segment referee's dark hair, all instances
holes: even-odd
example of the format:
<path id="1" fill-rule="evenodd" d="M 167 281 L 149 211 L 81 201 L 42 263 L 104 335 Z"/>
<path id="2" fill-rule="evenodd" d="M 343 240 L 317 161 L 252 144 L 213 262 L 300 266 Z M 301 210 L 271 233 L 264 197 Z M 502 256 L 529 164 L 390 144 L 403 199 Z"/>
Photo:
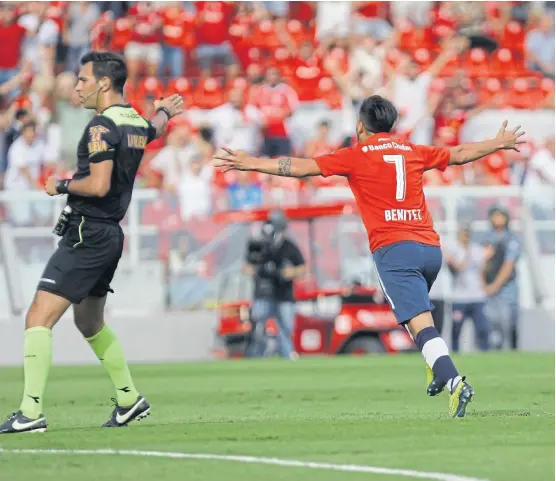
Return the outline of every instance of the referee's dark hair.
<path id="1" fill-rule="evenodd" d="M 390 132 L 394 125 L 398 116 L 398 112 L 392 103 L 388 100 L 378 95 L 374 95 L 365 99 L 360 107 L 359 118 L 367 132 L 377 133 L 382 132 Z"/>
<path id="2" fill-rule="evenodd" d="M 121 94 L 123 93 L 124 86 L 127 79 L 127 68 L 124 60 L 120 56 L 110 52 L 96 52 L 92 51 L 83 56 L 81 60 L 81 65 L 84 65 L 92 61 L 93 66 L 93 74 L 97 80 L 105 77 L 110 78 L 113 90 Z"/>

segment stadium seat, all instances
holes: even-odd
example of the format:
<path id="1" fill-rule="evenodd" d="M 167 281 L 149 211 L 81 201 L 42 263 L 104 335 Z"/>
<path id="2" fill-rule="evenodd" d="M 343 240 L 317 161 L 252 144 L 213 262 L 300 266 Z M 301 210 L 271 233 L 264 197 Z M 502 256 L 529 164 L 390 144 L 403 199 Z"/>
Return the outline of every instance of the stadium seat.
<path id="1" fill-rule="evenodd" d="M 515 78 L 510 84 L 505 99 L 505 103 L 509 106 L 520 109 L 527 109 L 541 100 L 540 93 L 537 89 L 531 88 L 530 82 L 525 78 Z"/>
<path id="2" fill-rule="evenodd" d="M 276 33 L 276 29 L 274 23 L 270 20 L 263 20 L 254 25 L 251 35 L 251 44 L 256 47 L 269 51 L 270 51 L 282 45 Z"/>
<path id="3" fill-rule="evenodd" d="M 165 95 L 168 96 L 176 93 L 181 95 L 184 101 L 185 107 L 191 107 L 193 104 L 193 88 L 190 81 L 184 77 L 178 77 L 170 80 L 166 89 Z"/>
<path id="4" fill-rule="evenodd" d="M 470 77 L 475 78 L 484 78 L 489 76 L 490 69 L 489 58 L 486 51 L 480 48 L 471 48 L 467 53 L 464 60 L 463 65 L 466 71 Z"/>
<path id="5" fill-rule="evenodd" d="M 210 77 L 201 81 L 195 92 L 193 97 L 195 105 L 202 109 L 212 109 L 218 107 L 226 102 L 226 97 L 221 84 L 215 77 Z"/>
<path id="6" fill-rule="evenodd" d="M 500 78 L 515 77 L 523 73 L 523 67 L 522 69 L 516 57 L 512 52 L 512 51 L 506 48 L 497 49 L 492 55 L 491 60 L 491 75 Z"/>
<path id="7" fill-rule="evenodd" d="M 322 77 L 319 81 L 318 85 L 317 94 L 317 98 L 326 102 L 329 107 L 334 110 L 342 108 L 343 99 L 342 95 L 335 83 L 334 80 L 328 77 Z"/>
<path id="8" fill-rule="evenodd" d="M 484 104 L 493 102 L 496 97 L 501 96 L 503 91 L 501 81 L 497 78 L 489 78 L 479 83 L 480 88 L 478 93 L 479 99 L 479 104 Z"/>
<path id="9" fill-rule="evenodd" d="M 516 51 L 522 52 L 524 47 L 525 35 L 526 33 L 524 28 L 519 22 L 511 20 L 507 23 L 505 27 L 502 35 L 501 42 L 502 47 L 510 49 Z"/>
<path id="10" fill-rule="evenodd" d="M 155 77 L 146 77 L 140 81 L 137 90 L 136 94 L 137 100 L 141 100 L 148 96 L 152 96 L 158 99 L 164 95 L 164 87 L 162 83 Z"/>

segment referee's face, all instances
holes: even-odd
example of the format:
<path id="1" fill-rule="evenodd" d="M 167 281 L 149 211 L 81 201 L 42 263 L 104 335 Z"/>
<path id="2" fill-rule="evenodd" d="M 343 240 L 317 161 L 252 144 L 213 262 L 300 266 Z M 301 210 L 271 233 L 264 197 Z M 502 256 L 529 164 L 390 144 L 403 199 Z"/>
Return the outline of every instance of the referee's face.
<path id="1" fill-rule="evenodd" d="M 97 98 L 100 91 L 99 84 L 93 73 L 93 65 L 91 61 L 81 67 L 78 77 L 78 81 L 75 89 L 78 94 L 81 104 L 88 109 L 96 109 L 97 103 Z"/>

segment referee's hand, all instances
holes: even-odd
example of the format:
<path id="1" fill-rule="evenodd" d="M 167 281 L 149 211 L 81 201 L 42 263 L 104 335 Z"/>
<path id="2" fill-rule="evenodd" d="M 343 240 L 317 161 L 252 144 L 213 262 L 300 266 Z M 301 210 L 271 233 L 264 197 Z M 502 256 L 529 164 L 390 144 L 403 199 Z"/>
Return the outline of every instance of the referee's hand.
<path id="1" fill-rule="evenodd" d="M 180 114 L 184 111 L 184 105 L 183 98 L 179 94 L 175 94 L 168 97 L 157 100 L 154 101 L 155 110 L 161 107 L 166 108 L 170 114 L 170 118 Z"/>
<path id="2" fill-rule="evenodd" d="M 59 195 L 56 188 L 57 181 L 58 179 L 54 176 L 49 176 L 46 182 L 45 187 L 45 192 L 50 196 Z"/>

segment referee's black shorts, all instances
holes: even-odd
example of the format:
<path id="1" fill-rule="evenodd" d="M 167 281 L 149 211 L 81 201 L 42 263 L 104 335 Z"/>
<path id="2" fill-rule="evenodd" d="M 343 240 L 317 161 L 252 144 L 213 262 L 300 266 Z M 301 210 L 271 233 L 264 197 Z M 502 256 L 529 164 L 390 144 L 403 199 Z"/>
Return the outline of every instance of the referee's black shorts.
<path id="1" fill-rule="evenodd" d="M 53 293 L 66 299 L 75 304 L 79 304 L 87 296 L 103 297 L 109 292 L 113 292 L 110 285 L 116 270 L 123 251 L 124 239 L 123 231 L 118 223 L 74 215 L 70 219 L 68 229 L 60 241 L 57 249 L 48 262 L 36 289 Z"/>

